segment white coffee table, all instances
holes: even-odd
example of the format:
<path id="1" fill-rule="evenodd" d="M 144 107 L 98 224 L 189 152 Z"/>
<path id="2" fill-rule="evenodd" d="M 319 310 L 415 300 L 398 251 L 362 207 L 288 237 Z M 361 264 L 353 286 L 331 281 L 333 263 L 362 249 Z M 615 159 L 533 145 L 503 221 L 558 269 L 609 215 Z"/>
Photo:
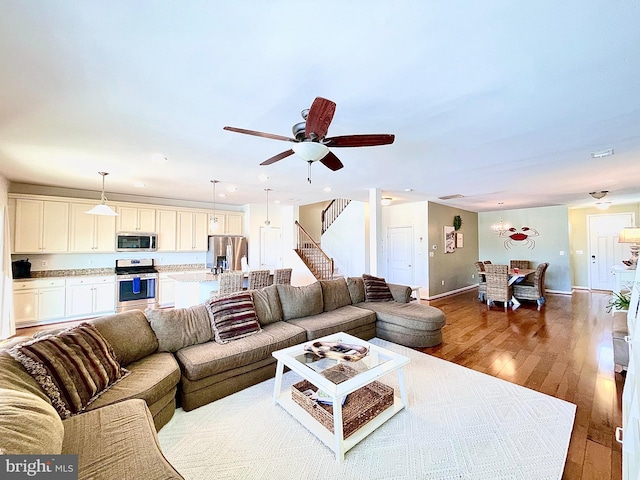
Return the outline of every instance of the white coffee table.
<path id="1" fill-rule="evenodd" d="M 394 415 L 407 406 L 407 400 L 402 369 L 411 359 L 369 343 L 356 337 L 341 332 L 274 352 L 273 356 L 277 359 L 277 366 L 273 398 L 274 404 L 279 404 L 326 445 L 334 451 L 338 462 L 343 461 L 346 452 Z M 394 395 L 394 404 L 382 412 L 345 439 L 343 433 L 342 398 L 393 371 L 397 371 L 400 396 Z M 305 355 L 304 345 L 315 341 L 338 342 L 356 345 L 363 345 L 369 347 L 369 354 L 358 362 L 343 362 L 359 371 L 357 375 L 341 383 L 335 384 L 322 375 L 321 371 L 336 365 L 339 361 L 326 358 L 312 362 L 309 355 Z M 292 399 L 290 388 L 282 390 L 282 378 L 285 366 L 332 397 L 333 409 L 334 433 L 332 433 Z"/>

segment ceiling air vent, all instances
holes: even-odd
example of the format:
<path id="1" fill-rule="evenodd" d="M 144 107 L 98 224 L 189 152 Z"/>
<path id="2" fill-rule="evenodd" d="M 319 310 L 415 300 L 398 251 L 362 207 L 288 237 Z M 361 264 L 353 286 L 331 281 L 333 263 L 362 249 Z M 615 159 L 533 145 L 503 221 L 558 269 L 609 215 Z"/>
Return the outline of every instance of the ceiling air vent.
<path id="1" fill-rule="evenodd" d="M 592 152 L 591 153 L 591 157 L 594 158 L 601 158 L 613 155 L 614 153 L 613 147 L 608 149 Z"/>
<path id="2" fill-rule="evenodd" d="M 464 198 L 464 195 L 460 194 L 455 194 L 451 195 L 439 197 L 438 198 L 442 200 L 447 200 L 451 199 Z"/>

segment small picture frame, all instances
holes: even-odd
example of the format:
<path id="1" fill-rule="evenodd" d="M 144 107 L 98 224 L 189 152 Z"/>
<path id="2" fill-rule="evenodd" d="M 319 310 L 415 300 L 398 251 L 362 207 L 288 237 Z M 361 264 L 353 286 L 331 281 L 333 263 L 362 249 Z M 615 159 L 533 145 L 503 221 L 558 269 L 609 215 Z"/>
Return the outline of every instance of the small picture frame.
<path id="1" fill-rule="evenodd" d="M 463 243 L 464 239 L 463 237 L 463 233 L 457 233 L 456 236 L 456 248 L 463 248 Z"/>
<path id="2" fill-rule="evenodd" d="M 445 248 L 444 252 L 445 254 L 450 253 L 455 253 L 455 232 L 453 226 L 444 226 L 444 244 Z"/>

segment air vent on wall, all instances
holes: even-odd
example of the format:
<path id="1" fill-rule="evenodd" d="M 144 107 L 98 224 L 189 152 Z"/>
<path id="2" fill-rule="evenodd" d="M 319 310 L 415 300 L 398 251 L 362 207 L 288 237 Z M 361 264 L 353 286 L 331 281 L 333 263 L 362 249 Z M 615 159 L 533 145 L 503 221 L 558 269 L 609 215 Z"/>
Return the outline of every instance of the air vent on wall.
<path id="1" fill-rule="evenodd" d="M 613 148 L 609 148 L 609 149 L 602 150 L 593 152 L 591 152 L 591 157 L 594 158 L 602 158 L 608 156 L 610 156 L 614 154 L 614 152 Z"/>
<path id="2" fill-rule="evenodd" d="M 464 198 L 464 195 L 460 194 L 455 194 L 451 195 L 439 197 L 438 198 L 442 200 L 447 200 L 451 199 Z"/>

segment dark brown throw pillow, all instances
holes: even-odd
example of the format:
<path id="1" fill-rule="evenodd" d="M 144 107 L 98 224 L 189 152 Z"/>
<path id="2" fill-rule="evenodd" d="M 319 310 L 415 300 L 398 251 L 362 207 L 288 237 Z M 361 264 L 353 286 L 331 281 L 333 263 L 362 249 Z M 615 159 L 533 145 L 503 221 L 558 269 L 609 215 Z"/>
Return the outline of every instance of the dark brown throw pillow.
<path id="1" fill-rule="evenodd" d="M 261 331 L 260 325 L 258 321 L 251 293 L 248 292 L 240 294 L 207 301 L 205 305 L 209 313 L 212 328 L 214 335 L 214 340 L 218 343 L 225 344 L 232 340 L 238 339 Z"/>
<path id="2" fill-rule="evenodd" d="M 366 274 L 362 274 L 364 284 L 366 301 L 371 302 L 382 302 L 393 301 L 393 296 L 384 278 L 377 277 Z"/>
<path id="3" fill-rule="evenodd" d="M 130 373 L 118 363 L 112 348 L 96 328 L 86 322 L 55 335 L 40 338 L 13 347 L 9 352 L 35 379 L 50 399 L 59 416 L 64 419 L 84 411 L 86 407 L 112 386 Z"/>

